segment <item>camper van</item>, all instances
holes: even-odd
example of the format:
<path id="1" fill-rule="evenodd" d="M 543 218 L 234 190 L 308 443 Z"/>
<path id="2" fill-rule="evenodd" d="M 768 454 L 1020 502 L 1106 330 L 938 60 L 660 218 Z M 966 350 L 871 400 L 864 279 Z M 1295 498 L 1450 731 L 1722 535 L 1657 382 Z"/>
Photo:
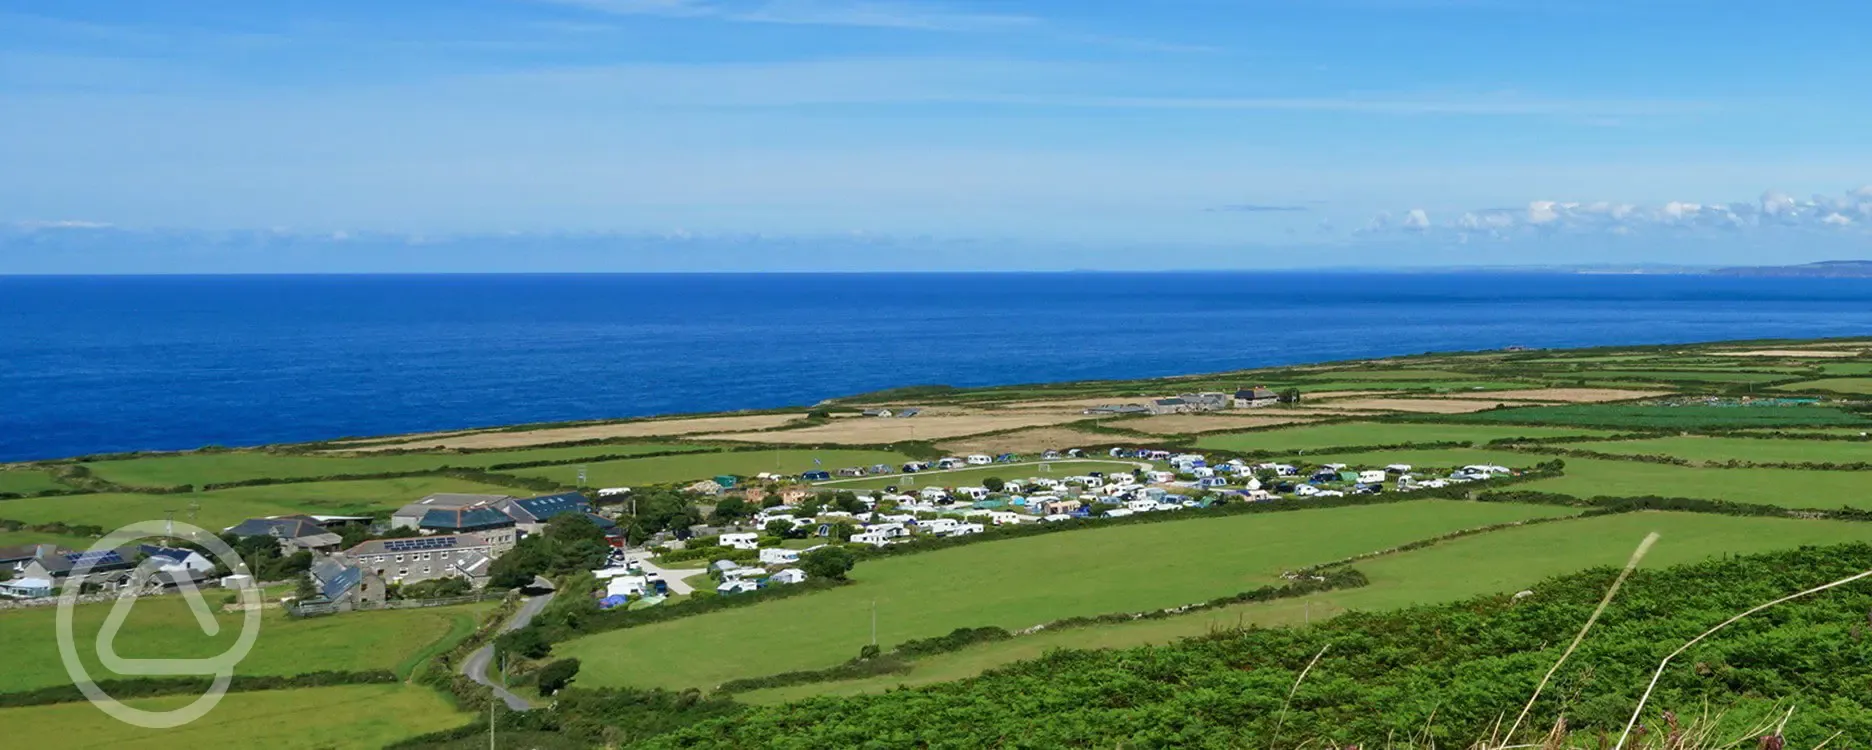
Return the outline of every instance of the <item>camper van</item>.
<path id="1" fill-rule="evenodd" d="M 966 457 L 965 461 L 969 465 L 989 465 L 993 463 L 993 458 L 987 455 L 979 454 L 973 454 Z"/>

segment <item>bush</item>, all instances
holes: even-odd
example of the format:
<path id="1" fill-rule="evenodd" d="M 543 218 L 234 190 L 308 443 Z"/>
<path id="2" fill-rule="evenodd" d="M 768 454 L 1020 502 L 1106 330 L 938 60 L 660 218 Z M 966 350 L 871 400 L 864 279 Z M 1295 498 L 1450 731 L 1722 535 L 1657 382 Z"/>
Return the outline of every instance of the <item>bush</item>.
<path id="1" fill-rule="evenodd" d="M 496 649 L 500 652 L 519 655 L 528 658 L 536 659 L 545 657 L 550 653 L 551 645 L 538 628 L 528 627 L 505 634 L 496 639 Z"/>
<path id="2" fill-rule="evenodd" d="M 539 691 L 544 695 L 552 695 L 565 687 L 578 673 L 581 665 L 577 658 L 569 658 L 555 661 L 548 664 L 537 673 L 537 682 Z"/>
<path id="3" fill-rule="evenodd" d="M 800 567 L 809 577 L 833 580 L 845 580 L 847 573 L 855 566 L 855 556 L 843 547 L 827 546 L 810 552 L 800 557 Z"/>

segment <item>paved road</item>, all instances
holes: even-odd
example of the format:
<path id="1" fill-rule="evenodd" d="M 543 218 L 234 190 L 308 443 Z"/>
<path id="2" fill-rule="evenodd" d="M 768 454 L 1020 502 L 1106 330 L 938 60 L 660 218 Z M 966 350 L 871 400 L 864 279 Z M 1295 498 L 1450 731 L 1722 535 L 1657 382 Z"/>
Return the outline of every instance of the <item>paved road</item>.
<path id="1" fill-rule="evenodd" d="M 495 684 L 488 678 L 487 671 L 494 654 L 494 646 L 490 643 L 470 655 L 462 664 L 461 671 L 477 683 L 492 688 L 494 692 L 512 711 L 526 711 L 533 708 L 527 701 Z M 543 595 L 530 598 L 524 602 L 500 632 L 513 631 L 525 626 L 540 612 L 545 608 L 554 594 L 548 593 Z"/>
<path id="2" fill-rule="evenodd" d="M 627 553 L 627 559 L 637 562 L 646 574 L 657 574 L 667 585 L 671 595 L 686 595 L 693 592 L 694 588 L 682 579 L 686 577 L 706 572 L 706 569 L 663 569 L 651 562 L 649 553 L 644 551 Z"/>

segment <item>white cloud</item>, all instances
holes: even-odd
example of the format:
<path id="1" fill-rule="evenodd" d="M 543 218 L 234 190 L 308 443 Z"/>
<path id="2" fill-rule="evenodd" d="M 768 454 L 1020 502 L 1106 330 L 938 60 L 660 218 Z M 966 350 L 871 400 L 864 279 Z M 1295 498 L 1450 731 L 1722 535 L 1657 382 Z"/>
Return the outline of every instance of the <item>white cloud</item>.
<path id="1" fill-rule="evenodd" d="M 1411 211 L 1403 220 L 1395 220 L 1386 212 L 1372 222 L 1371 230 L 1455 234 L 1463 241 L 1472 234 L 1503 238 L 1522 233 L 1552 234 L 1556 233 L 1629 235 L 1649 231 L 1753 232 L 1776 228 L 1839 232 L 1864 232 L 1861 228 L 1872 224 L 1872 189 L 1860 188 L 1838 196 L 1816 196 L 1802 200 L 1777 191 L 1767 191 L 1754 201 L 1710 204 L 1692 201 L 1672 201 L 1650 206 L 1605 201 L 1579 202 L 1540 200 L 1529 202 L 1525 210 L 1503 209 L 1480 209 L 1461 213 L 1455 220 L 1442 224 L 1432 223 L 1421 209 Z"/>

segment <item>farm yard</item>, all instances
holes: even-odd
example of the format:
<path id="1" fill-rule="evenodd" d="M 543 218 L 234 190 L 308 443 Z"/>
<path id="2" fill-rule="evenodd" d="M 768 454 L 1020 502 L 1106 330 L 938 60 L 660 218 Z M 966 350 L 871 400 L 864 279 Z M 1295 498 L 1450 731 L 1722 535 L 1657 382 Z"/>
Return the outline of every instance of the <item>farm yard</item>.
<path id="1" fill-rule="evenodd" d="M 0 467 L 0 549 L 88 546 L 87 529 L 169 517 L 217 530 L 262 515 L 366 516 L 347 536 L 388 534 L 391 512 L 434 492 L 534 497 L 581 490 L 618 530 L 607 540 L 697 589 L 666 599 L 628 594 L 621 612 L 601 616 L 582 568 L 548 575 L 563 587 L 554 606 L 587 612 L 545 617 L 549 657 L 517 660 L 521 675 L 553 658 L 582 660 L 574 685 L 589 690 L 656 687 L 713 691 L 724 682 L 848 664 L 869 643 L 875 602 L 878 646 L 901 663 L 892 673 L 854 679 L 807 675 L 781 687 L 730 691 L 714 698 L 762 705 L 954 682 L 1066 651 L 1164 645 L 1248 626 L 1302 631 L 1350 612 L 1381 612 L 1544 588 L 1549 578 L 1620 563 L 1646 532 L 1662 534 L 1646 569 L 1801 547 L 1872 541 L 1868 498 L 1871 367 L 1859 342 L 1753 342 L 1564 352 L 1479 352 L 1174 378 L 972 389 L 914 388 L 787 410 L 370 438 L 294 446 L 96 457 Z M 451 705 L 444 685 L 411 681 L 419 666 L 474 632 L 496 609 L 491 603 L 294 618 L 270 607 L 259 643 L 240 675 L 292 677 L 311 670 L 389 670 L 405 683 L 238 692 L 195 733 L 163 736 L 217 740 L 242 721 L 272 722 L 235 740 L 296 747 L 303 716 L 343 710 L 348 734 L 320 734 L 320 746 L 385 743 L 477 720 Z M 117 646 L 128 659 L 215 654 L 231 635 L 237 615 L 220 614 L 221 635 L 208 639 L 177 597 L 162 597 L 134 607 Z M 0 695 L 64 684 L 68 679 L 49 640 L 51 608 L 0 611 L 0 643 L 10 644 Z M 1159 610 L 1292 582 L 1281 574 L 1349 558 L 1366 583 L 1170 614 Z M 889 654 L 898 644 L 984 626 L 1016 631 L 1064 618 L 1146 612 L 1151 618 L 1090 622 L 906 656 Z M 848 583 L 811 585 L 781 596 L 783 569 L 828 546 L 853 554 Z M 994 482 L 1093 474 L 1127 475 L 1127 481 L 987 490 Z M 1013 462 L 901 474 L 905 462 L 1016 454 Z M 63 720 L 75 703 L 0 710 L 14 725 Z M 585 633 L 576 622 L 652 610 L 656 622 Z M 90 640 L 110 606 L 79 607 L 79 640 Z M 88 726 L 84 743 L 137 743 L 144 737 Z M 622 487 L 649 501 L 640 519 L 635 505 L 594 491 Z M 1645 498 L 1676 511 L 1629 511 L 1629 504 L 1588 500 Z M 921 410 L 915 417 L 859 415 L 879 405 Z M 1041 461 L 1042 452 L 1082 448 L 1086 457 Z M 1244 405 L 1251 384 L 1285 392 Z M 1083 414 L 1107 405 L 1135 405 L 1118 415 Z M 729 489 L 691 482 L 733 475 Z"/>

